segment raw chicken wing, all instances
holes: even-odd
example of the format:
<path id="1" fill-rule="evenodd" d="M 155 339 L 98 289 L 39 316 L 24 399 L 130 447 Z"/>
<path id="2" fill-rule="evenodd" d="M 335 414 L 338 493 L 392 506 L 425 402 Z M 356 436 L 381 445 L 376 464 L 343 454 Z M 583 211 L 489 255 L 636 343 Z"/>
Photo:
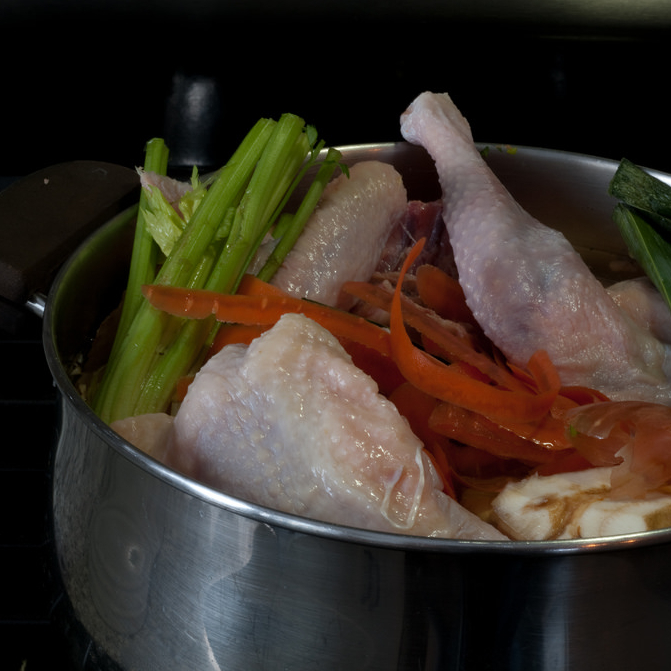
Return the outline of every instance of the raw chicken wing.
<path id="1" fill-rule="evenodd" d="M 390 165 L 377 161 L 364 161 L 351 166 L 349 177 L 343 174 L 328 184 L 316 210 L 311 216 L 302 234 L 271 281 L 292 295 L 347 309 L 353 302 L 350 296 L 340 296 L 341 285 L 348 280 L 368 280 L 376 267 L 389 236 L 406 212 L 407 194 L 400 174 Z"/>
<path id="2" fill-rule="evenodd" d="M 328 522 L 390 532 L 439 537 L 498 539 L 505 537 L 443 493 L 439 478 L 419 441 L 392 403 L 379 394 L 375 381 L 354 366 L 339 342 L 326 330 L 302 315 L 285 314 L 273 328 L 247 346 L 229 345 L 207 362 L 193 381 L 176 417 L 165 463 L 226 493 L 275 509 Z"/>

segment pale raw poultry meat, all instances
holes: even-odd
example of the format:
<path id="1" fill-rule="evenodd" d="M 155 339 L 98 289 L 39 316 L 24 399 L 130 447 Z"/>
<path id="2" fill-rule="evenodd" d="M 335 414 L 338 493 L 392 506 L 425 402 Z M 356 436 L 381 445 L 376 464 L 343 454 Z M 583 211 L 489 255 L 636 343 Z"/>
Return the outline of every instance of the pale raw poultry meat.
<path id="1" fill-rule="evenodd" d="M 435 161 L 443 195 L 443 214 L 449 235 L 460 280 L 469 306 L 485 332 L 510 360 L 524 366 L 536 349 L 546 349 L 565 384 L 581 384 L 599 389 L 614 399 L 628 398 L 671 403 L 671 390 L 668 375 L 671 370 L 667 347 L 632 319 L 617 305 L 562 234 L 538 222 L 517 203 L 492 172 L 474 144 L 469 125 L 448 95 L 426 92 L 417 97 L 401 117 L 401 132 L 407 141 L 423 146 Z"/>
<path id="2" fill-rule="evenodd" d="M 339 294 L 342 284 L 349 280 L 368 280 L 376 267 L 389 236 L 406 212 L 407 196 L 401 176 L 391 165 L 376 161 L 364 161 L 351 166 L 349 176 L 341 175 L 327 185 L 319 205 L 310 218 L 300 237 L 273 278 L 272 283 L 292 295 L 343 308 L 351 307 L 353 299 Z"/>
<path id="3" fill-rule="evenodd" d="M 639 277 L 639 278 L 624 280 L 608 287 L 608 293 L 619 306 L 638 324 L 664 343 L 671 343 L 671 313 L 664 298 L 647 277 Z"/>
<path id="4" fill-rule="evenodd" d="M 425 202 L 414 200 L 410 200 L 404 216 L 391 233 L 384 248 L 376 269 L 376 273 L 381 274 L 393 273 L 400 271 L 408 252 L 416 241 L 421 238 L 426 238 L 426 244 L 408 272 L 412 273 L 418 267 L 423 264 L 429 264 L 437 267 L 452 275 L 456 274 L 454 267 L 452 252 L 442 216 L 442 205 L 440 201 Z"/>
<path id="5" fill-rule="evenodd" d="M 287 314 L 272 329 L 249 345 L 229 345 L 207 362 L 195 378 L 177 414 L 164 459 L 169 466 L 226 493 L 271 508 L 332 523 L 396 533 L 438 537 L 503 539 L 500 533 L 444 494 L 437 474 L 418 439 L 392 403 L 379 394 L 375 382 L 352 364 L 350 357 L 330 333 L 303 315 Z"/>

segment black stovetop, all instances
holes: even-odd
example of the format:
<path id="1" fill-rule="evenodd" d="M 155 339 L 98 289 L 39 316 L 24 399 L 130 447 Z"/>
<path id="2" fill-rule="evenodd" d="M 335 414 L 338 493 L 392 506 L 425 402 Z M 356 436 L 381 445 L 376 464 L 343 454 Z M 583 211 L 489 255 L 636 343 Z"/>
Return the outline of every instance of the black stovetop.
<path id="1" fill-rule="evenodd" d="M 41 339 L 41 322 L 35 317 L 17 335 L 0 335 L 0 361 L 4 382 L 0 391 L 0 424 L 4 429 L 5 438 L 0 453 L 0 496 L 2 515 L 0 526 L 0 564 L 2 568 L 0 608 L 0 636 L 2 652 L 2 668 L 17 671 L 26 663 L 26 671 L 53 669 L 54 662 L 66 659 L 64 638 L 51 619 L 61 596 L 54 569 L 49 513 L 50 477 L 50 460 L 56 434 L 56 394 L 43 354 Z"/>

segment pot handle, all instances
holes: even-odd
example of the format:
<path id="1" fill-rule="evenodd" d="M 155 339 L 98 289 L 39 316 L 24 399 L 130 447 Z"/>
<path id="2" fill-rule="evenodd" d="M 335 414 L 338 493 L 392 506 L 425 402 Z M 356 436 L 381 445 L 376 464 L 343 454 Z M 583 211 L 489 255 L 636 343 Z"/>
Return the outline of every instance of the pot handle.
<path id="1" fill-rule="evenodd" d="M 138 200 L 140 180 L 135 170 L 110 163 L 95 161 L 73 161 L 44 168 L 11 184 L 0 193 L 0 331 L 15 332 L 29 311 L 40 315 L 43 304 L 43 298 L 57 270 L 76 248 L 89 234 L 116 214 Z"/>

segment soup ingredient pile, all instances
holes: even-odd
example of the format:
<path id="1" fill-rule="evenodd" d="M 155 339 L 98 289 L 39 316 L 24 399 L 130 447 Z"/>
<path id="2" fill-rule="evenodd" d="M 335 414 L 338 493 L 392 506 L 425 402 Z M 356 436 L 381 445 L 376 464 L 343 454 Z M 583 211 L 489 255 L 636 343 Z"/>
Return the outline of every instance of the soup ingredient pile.
<path id="1" fill-rule="evenodd" d="M 668 331 L 650 327 L 650 316 L 629 306 L 659 292 L 645 280 L 604 289 L 564 237 L 526 214 L 499 182 L 474 144 L 469 125 L 447 94 L 424 93 L 400 117 L 404 139 L 422 145 L 434 160 L 443 196 L 437 204 L 408 201 L 399 175 L 390 167 L 371 162 L 331 182 L 274 279 L 255 276 L 255 261 L 227 293 L 150 281 L 144 288 L 145 310 L 159 320 L 170 313 L 194 330 L 220 323 L 200 368 L 182 372 L 172 408 L 120 414 L 111 425 L 128 440 L 182 472 L 233 495 L 291 513 L 335 523 L 408 534 L 493 540 L 509 538 L 533 540 L 627 533 L 671 524 L 671 458 L 671 387 L 669 382 Z M 364 246 L 375 250 L 358 277 L 362 263 L 347 264 Z M 320 295 L 315 287 L 328 280 L 340 287 Z M 161 434 L 142 429 L 159 421 Z M 342 232 L 334 237 L 334 215 Z"/>

